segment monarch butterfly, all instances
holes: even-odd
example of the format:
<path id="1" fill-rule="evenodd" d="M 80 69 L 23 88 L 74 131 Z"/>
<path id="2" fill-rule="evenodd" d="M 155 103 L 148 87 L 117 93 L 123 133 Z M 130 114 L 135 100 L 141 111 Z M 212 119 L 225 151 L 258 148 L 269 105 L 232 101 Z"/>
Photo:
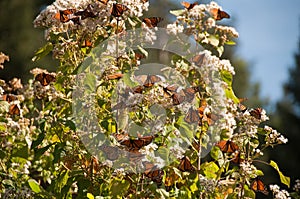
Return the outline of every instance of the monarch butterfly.
<path id="1" fill-rule="evenodd" d="M 131 152 L 131 150 L 135 151 L 140 149 L 145 146 L 149 145 L 152 141 L 154 137 L 155 136 L 143 136 L 145 137 L 140 137 L 137 139 L 128 139 L 120 141 L 120 144 L 126 146 Z"/>
<path id="2" fill-rule="evenodd" d="M 193 165 L 191 163 L 188 157 L 186 156 L 184 156 L 180 161 L 179 166 L 178 164 L 178 169 L 183 172 L 190 171 L 188 172 L 195 171 L 195 169 Z"/>
<path id="3" fill-rule="evenodd" d="M 195 64 L 196 65 L 200 67 L 200 65 L 201 67 L 205 59 L 205 54 L 203 53 L 204 54 L 199 54 L 193 57 L 192 60 Z"/>
<path id="4" fill-rule="evenodd" d="M 160 17 L 151 17 L 149 18 L 144 18 L 143 21 L 148 27 L 153 28 L 151 27 L 156 27 L 158 24 L 160 22 L 164 19 Z"/>
<path id="5" fill-rule="evenodd" d="M 173 105 L 178 105 L 182 103 L 183 101 L 184 103 L 185 97 L 185 96 L 179 93 L 173 93 L 171 97 L 173 101 Z"/>
<path id="6" fill-rule="evenodd" d="M 143 84 L 144 87 L 151 87 L 157 82 L 161 81 L 161 78 L 155 75 L 147 75 L 147 77 L 144 83 Z"/>
<path id="7" fill-rule="evenodd" d="M 107 5 L 107 4 L 109 0 L 100 0 L 98 1 L 104 4 Z"/>
<path id="8" fill-rule="evenodd" d="M 198 109 L 199 115 L 202 121 L 206 121 L 208 125 L 210 125 L 214 124 L 214 123 L 218 118 L 218 116 L 214 114 L 210 113 L 204 113 L 206 106 L 207 108 L 207 104 L 206 100 L 202 99 L 201 102 L 201 104 L 199 108 Z"/>
<path id="9" fill-rule="evenodd" d="M 151 178 L 151 180 L 157 183 L 157 184 L 161 184 L 162 183 L 162 179 L 164 172 L 157 166 L 150 162 L 146 161 L 142 163 L 144 164 L 142 165 L 146 168 L 145 169 L 144 173 L 146 177 Z"/>
<path id="10" fill-rule="evenodd" d="M 148 2 L 148 0 L 140 0 L 144 3 Z"/>
<path id="11" fill-rule="evenodd" d="M 92 42 L 88 39 L 84 39 L 84 40 L 81 46 L 82 48 L 91 47 L 93 46 Z"/>
<path id="12" fill-rule="evenodd" d="M 116 3 L 114 3 L 112 8 L 111 11 L 111 15 L 115 17 L 120 17 L 123 13 L 123 12 L 128 10 L 128 7 L 122 4 Z"/>
<path id="13" fill-rule="evenodd" d="M 112 161 L 116 160 L 117 159 L 118 159 L 120 152 L 118 148 L 117 147 L 109 146 L 102 145 L 100 148 L 101 152 L 102 150 L 107 159 L 111 160 Z"/>
<path id="14" fill-rule="evenodd" d="M 123 74 L 121 73 L 117 73 L 115 74 L 107 75 L 107 78 L 110 80 L 119 79 L 123 77 Z"/>
<path id="15" fill-rule="evenodd" d="M 11 106 L 10 104 L 9 110 L 9 114 L 14 115 L 20 115 L 20 109 L 17 104 L 12 104 Z"/>
<path id="16" fill-rule="evenodd" d="M 137 93 L 141 94 L 143 92 L 144 88 L 144 86 L 140 85 L 133 87 L 132 90 L 134 94 Z"/>
<path id="17" fill-rule="evenodd" d="M 247 98 L 242 98 L 238 100 L 240 101 L 239 102 L 237 106 L 239 111 L 240 111 L 244 113 L 247 109 L 247 107 L 246 106 L 242 104 L 242 102 L 247 100 Z"/>
<path id="18" fill-rule="evenodd" d="M 193 107 L 190 107 L 187 114 L 184 119 L 187 123 L 191 124 L 192 123 L 199 123 L 200 119 L 200 117 L 198 111 L 193 109 Z"/>
<path id="19" fill-rule="evenodd" d="M 2 95 L 2 100 L 9 102 L 11 102 L 18 99 L 16 95 L 10 94 L 6 94 Z"/>
<path id="20" fill-rule="evenodd" d="M 178 88 L 178 86 L 174 84 L 173 85 L 169 85 L 165 87 L 163 87 L 164 95 L 167 97 L 171 97 L 175 92 L 176 94 L 176 92 Z"/>
<path id="21" fill-rule="evenodd" d="M 232 160 L 232 162 L 235 162 L 233 163 L 239 164 L 245 160 L 241 157 L 241 153 L 239 151 L 238 154 L 237 152 L 235 156 Z"/>
<path id="22" fill-rule="evenodd" d="M 195 96 L 195 93 L 199 91 L 198 87 L 189 87 L 191 88 L 187 88 L 182 90 L 185 96 L 185 100 L 190 103 L 191 102 L 192 102 Z"/>
<path id="23" fill-rule="evenodd" d="M 76 9 L 67 9 L 65 10 L 59 10 L 59 12 L 57 12 L 54 16 L 54 18 L 58 20 L 63 23 L 65 23 L 71 20 L 73 20 L 73 18 L 70 18 L 70 15 L 74 14 L 76 11 Z"/>
<path id="24" fill-rule="evenodd" d="M 210 10 L 210 12 L 212 16 L 215 20 L 222 20 L 224 18 L 230 18 L 230 15 L 224 11 L 222 11 L 218 8 L 214 8 Z"/>
<path id="25" fill-rule="evenodd" d="M 47 73 L 41 72 L 43 73 L 41 73 L 37 75 L 36 74 L 35 80 L 40 82 L 42 86 L 46 86 L 50 84 L 50 83 L 55 81 L 56 80 L 55 76 Z"/>
<path id="26" fill-rule="evenodd" d="M 181 2 L 182 5 L 188 10 L 192 9 L 194 6 L 198 5 L 198 3 L 196 2 L 192 3 L 186 2 Z"/>
<path id="27" fill-rule="evenodd" d="M 257 109 L 253 109 L 250 111 L 250 115 L 254 117 L 259 120 L 260 119 L 261 119 L 263 109 L 261 108 L 255 108 Z"/>
<path id="28" fill-rule="evenodd" d="M 144 54 L 140 53 L 135 53 L 135 59 L 138 60 L 144 59 L 146 56 Z"/>
<path id="29" fill-rule="evenodd" d="M 87 18 L 93 18 L 97 17 L 97 13 L 96 15 L 93 11 L 93 7 L 90 3 L 85 10 L 84 8 L 84 10 L 75 12 L 74 15 L 79 16 L 81 16 L 82 21 L 83 20 Z"/>
<path id="30" fill-rule="evenodd" d="M 130 162 L 134 162 L 135 163 L 141 161 L 145 156 L 145 155 L 137 151 L 132 151 L 128 153 L 128 157 Z"/>
<path id="31" fill-rule="evenodd" d="M 232 153 L 238 150 L 239 148 L 236 144 L 229 140 L 225 141 L 227 140 L 223 140 L 219 141 L 216 145 L 217 146 L 221 149 L 222 152 L 227 153 Z"/>
<path id="32" fill-rule="evenodd" d="M 256 192 L 260 192 L 266 195 L 268 195 L 268 191 L 267 188 L 262 181 L 263 180 L 258 179 L 260 178 L 255 178 L 253 182 L 252 182 L 250 186 L 252 190 Z"/>

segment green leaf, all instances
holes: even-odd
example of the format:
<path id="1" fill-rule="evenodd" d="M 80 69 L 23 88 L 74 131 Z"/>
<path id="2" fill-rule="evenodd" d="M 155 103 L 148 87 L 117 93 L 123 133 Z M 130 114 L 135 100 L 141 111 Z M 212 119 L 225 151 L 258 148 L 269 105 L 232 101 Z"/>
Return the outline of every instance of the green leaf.
<path id="1" fill-rule="evenodd" d="M 236 45 L 236 42 L 231 40 L 224 43 L 227 45 Z"/>
<path id="2" fill-rule="evenodd" d="M 95 75 L 91 74 L 92 73 L 87 73 L 86 76 L 85 83 L 85 87 L 89 89 L 89 91 L 94 92 L 95 92 L 96 86 L 96 79 Z"/>
<path id="3" fill-rule="evenodd" d="M 282 183 L 288 186 L 289 189 L 290 186 L 290 177 L 284 176 L 282 172 L 280 171 L 278 166 L 277 163 L 271 160 L 269 164 L 277 171 L 280 177 L 281 183 Z"/>
<path id="4" fill-rule="evenodd" d="M 183 9 L 179 10 L 171 10 L 170 13 L 176 16 L 182 16 L 180 15 L 184 14 L 185 10 Z"/>
<path id="5" fill-rule="evenodd" d="M 228 86 L 232 86 L 233 77 L 231 73 L 230 72 L 226 70 L 222 70 L 221 72 L 220 70 L 221 77 L 224 82 L 227 83 Z"/>
<path id="6" fill-rule="evenodd" d="M 57 193 L 61 193 L 62 188 L 65 186 L 68 180 L 69 176 L 69 171 L 67 170 L 65 171 L 63 171 L 59 176 L 56 183 L 55 184 L 55 190 Z"/>
<path id="7" fill-rule="evenodd" d="M 217 177 L 217 173 L 219 169 L 219 167 L 213 162 L 206 162 L 202 164 L 201 163 L 201 167 L 203 171 L 203 173 L 207 178 L 211 179 L 215 179 Z"/>
<path id="8" fill-rule="evenodd" d="M 209 44 L 210 44 L 215 47 L 217 47 L 219 44 L 219 40 L 216 36 L 212 35 L 209 35 L 207 38 Z"/>
<path id="9" fill-rule="evenodd" d="M 36 193 L 40 193 L 41 191 L 40 185 L 33 179 L 29 179 L 28 182 L 29 185 L 32 191 Z"/>
<path id="10" fill-rule="evenodd" d="M 89 193 L 87 193 L 87 198 L 90 199 L 94 199 L 94 198 L 93 194 Z"/>
<path id="11" fill-rule="evenodd" d="M 36 61 L 40 59 L 48 54 L 53 50 L 53 46 L 51 42 L 48 42 L 46 45 L 37 50 L 37 53 L 36 51 L 34 58 L 33 56 L 32 61 Z"/>

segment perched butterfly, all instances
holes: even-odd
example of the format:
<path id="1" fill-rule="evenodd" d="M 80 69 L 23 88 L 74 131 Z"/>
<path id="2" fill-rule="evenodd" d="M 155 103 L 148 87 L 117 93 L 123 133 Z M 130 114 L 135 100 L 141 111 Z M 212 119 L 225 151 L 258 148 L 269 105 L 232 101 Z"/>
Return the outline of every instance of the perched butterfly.
<path id="1" fill-rule="evenodd" d="M 188 103 L 192 102 L 195 96 L 195 93 L 199 91 L 198 87 L 189 87 L 191 88 L 187 88 L 182 90 L 185 96 L 185 101 L 190 102 Z"/>
<path id="2" fill-rule="evenodd" d="M 9 102 L 10 102 L 14 101 L 18 99 L 16 95 L 10 94 L 5 94 L 3 95 L 2 96 L 2 100 Z"/>
<path id="3" fill-rule="evenodd" d="M 164 19 L 160 17 L 150 17 L 148 18 L 144 18 L 143 21 L 148 27 L 153 28 L 151 27 L 156 27 L 158 24 L 160 22 Z"/>
<path id="4" fill-rule="evenodd" d="M 163 87 L 164 95 L 167 97 L 171 97 L 175 92 L 176 94 L 176 92 L 178 88 L 178 86 L 174 84 L 170 85 L 169 85 L 165 87 Z"/>
<path id="5" fill-rule="evenodd" d="M 91 47 L 93 46 L 92 42 L 88 39 L 84 39 L 84 41 L 83 41 L 81 46 L 82 48 Z"/>
<path id="6" fill-rule="evenodd" d="M 178 105 L 182 103 L 183 101 L 184 103 L 185 97 L 185 96 L 179 93 L 173 93 L 171 97 L 173 101 L 173 105 Z"/>
<path id="7" fill-rule="evenodd" d="M 144 90 L 144 86 L 140 85 L 133 87 L 132 90 L 134 94 L 137 93 L 142 94 L 143 90 Z"/>
<path id="8" fill-rule="evenodd" d="M 93 12 L 93 7 L 90 3 L 85 10 L 84 8 L 84 10 L 75 12 L 74 15 L 79 16 L 81 16 L 81 20 L 83 20 L 87 18 L 93 18 L 97 17 L 97 14 Z"/>
<path id="9" fill-rule="evenodd" d="M 107 4 L 109 0 L 99 0 L 100 2 L 106 5 L 107 5 Z"/>
<path id="10" fill-rule="evenodd" d="M 239 103 L 237 105 L 239 111 L 244 113 L 247 109 L 247 107 L 246 106 L 242 104 L 242 102 L 247 100 L 247 98 L 241 98 L 240 100 L 239 98 Z"/>
<path id="11" fill-rule="evenodd" d="M 260 192 L 266 195 L 268 195 L 268 191 L 266 186 L 264 184 L 259 178 L 255 178 L 253 182 L 252 182 L 250 186 L 252 190 L 256 192 Z"/>
<path id="12" fill-rule="evenodd" d="M 200 67 L 200 65 L 201 67 L 205 59 L 205 54 L 203 53 L 204 54 L 199 54 L 193 57 L 192 60 L 195 64 L 195 65 Z"/>
<path id="13" fill-rule="evenodd" d="M 111 160 L 112 161 L 113 161 L 119 158 L 120 150 L 117 148 L 119 147 L 109 146 L 102 145 L 100 148 L 101 151 L 103 152 L 107 159 Z"/>
<path id="14" fill-rule="evenodd" d="M 261 108 L 258 108 L 250 110 L 250 115 L 254 117 L 259 120 L 261 119 L 263 109 Z"/>
<path id="15" fill-rule="evenodd" d="M 199 4 L 196 2 L 192 3 L 186 2 L 181 2 L 182 5 L 188 10 L 193 9 L 191 8 L 195 8 L 193 7 Z"/>
<path id="16" fill-rule="evenodd" d="M 186 156 L 184 156 L 180 161 L 179 166 L 178 164 L 178 169 L 183 172 L 189 171 L 190 172 L 195 171 L 195 169 L 193 165 L 191 163 L 188 157 Z"/>
<path id="17" fill-rule="evenodd" d="M 167 192 L 171 191 L 171 190 L 174 186 L 176 182 L 176 186 L 178 186 L 178 182 L 179 176 L 173 171 L 168 171 L 170 172 L 166 173 L 165 182 L 164 180 L 164 185 L 166 189 L 166 191 L 169 191 Z"/>
<path id="18" fill-rule="evenodd" d="M 107 75 L 107 78 L 110 80 L 119 79 L 123 77 L 123 74 L 121 73 L 117 73 L 115 74 Z"/>
<path id="19" fill-rule="evenodd" d="M 20 115 L 20 109 L 18 105 L 16 104 L 12 104 L 11 106 L 10 104 L 9 110 L 9 114 L 14 115 Z"/>
<path id="20" fill-rule="evenodd" d="M 146 56 L 144 54 L 140 53 L 135 53 L 135 58 L 136 60 L 140 60 L 146 58 Z"/>
<path id="21" fill-rule="evenodd" d="M 217 146 L 221 149 L 222 152 L 227 153 L 232 153 L 238 150 L 239 148 L 236 144 L 229 140 L 225 141 L 227 140 L 223 140 L 219 141 L 216 145 Z"/>
<path id="22" fill-rule="evenodd" d="M 144 3 L 148 2 L 148 0 L 140 0 Z"/>
<path id="23" fill-rule="evenodd" d="M 143 84 L 144 87 L 151 87 L 157 82 L 161 81 L 161 78 L 159 76 L 153 75 L 147 75 L 147 77 L 144 83 Z"/>
<path id="24" fill-rule="evenodd" d="M 127 8 L 125 5 L 117 3 L 114 3 L 112 8 L 111 11 L 111 15 L 115 17 L 119 17 L 122 16 L 123 12 L 128 10 L 128 6 Z"/>
<path id="25" fill-rule="evenodd" d="M 131 139 L 123 140 L 119 142 L 120 144 L 125 146 L 131 151 L 135 151 L 140 149 L 145 146 L 149 145 L 152 141 L 154 137 L 155 136 L 143 136 L 145 137 L 140 137 L 137 139 Z"/>
<path id="26" fill-rule="evenodd" d="M 42 73 L 39 74 L 35 76 L 35 80 L 40 82 L 42 86 L 46 86 L 50 84 L 50 83 L 55 81 L 56 79 L 54 75 L 42 72 Z"/>
<path id="27" fill-rule="evenodd" d="M 210 12 L 212 16 L 215 20 L 222 20 L 224 18 L 230 18 L 230 15 L 224 11 L 222 11 L 218 8 L 214 8 L 210 10 Z"/>
<path id="28" fill-rule="evenodd" d="M 160 168 L 153 164 L 154 163 L 149 162 L 145 161 L 147 162 L 143 162 L 143 167 L 144 165 L 145 169 L 144 173 L 146 177 L 151 178 L 151 180 L 155 182 L 160 185 L 162 182 L 163 175 L 164 173 Z"/>
<path id="29" fill-rule="evenodd" d="M 58 20 L 63 23 L 65 23 L 71 20 L 75 23 L 77 17 L 72 17 L 72 16 L 76 11 L 76 9 L 68 9 L 64 10 L 59 10 L 59 12 L 57 12 L 54 16 L 54 18 Z"/>
<path id="30" fill-rule="evenodd" d="M 232 160 L 232 162 L 235 162 L 233 163 L 239 164 L 245 160 L 241 157 L 241 153 L 239 151 L 238 154 L 237 152 L 235 156 Z"/>
<path id="31" fill-rule="evenodd" d="M 192 124 L 192 123 L 196 123 L 198 124 L 200 120 L 200 117 L 198 111 L 193 109 L 193 107 L 190 107 L 187 114 L 184 119 L 187 123 Z"/>

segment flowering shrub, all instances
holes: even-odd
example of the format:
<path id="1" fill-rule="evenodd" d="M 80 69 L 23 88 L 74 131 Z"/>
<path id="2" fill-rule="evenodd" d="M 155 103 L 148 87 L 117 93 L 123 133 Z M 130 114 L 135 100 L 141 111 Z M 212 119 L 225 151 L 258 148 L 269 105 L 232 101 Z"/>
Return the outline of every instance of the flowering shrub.
<path id="1" fill-rule="evenodd" d="M 191 198 L 254 198 L 258 192 L 278 198 L 289 198 L 289 193 L 272 184 L 269 190 L 262 180 L 263 171 L 259 169 L 262 164 L 267 164 L 277 170 L 282 183 L 289 187 L 290 179 L 283 175 L 274 161 L 266 162 L 261 159 L 265 148 L 287 143 L 287 139 L 271 127 L 262 125 L 268 118 L 263 108 L 248 108 L 242 105 L 242 100 L 236 97 L 231 86 L 235 71 L 229 60 L 220 59 L 225 45 L 233 45 L 233 39 L 239 36 L 233 27 L 219 25 L 219 21 L 230 16 L 215 2 L 205 5 L 183 3 L 184 9 L 171 11 L 177 18 L 174 23 L 167 25 L 165 33 L 169 36 L 164 39 L 159 38 L 160 29 L 155 26 L 163 19 L 157 17 L 140 19 L 149 6 L 148 0 L 123 0 L 118 2 L 107 0 L 57 0 L 40 13 L 34 21 L 34 26 L 46 28 L 45 37 L 48 43 L 36 52 L 33 60 L 37 60 L 51 52 L 54 58 L 60 60 L 60 65 L 53 73 L 37 68 L 30 71 L 35 77 L 23 86 L 18 78 L 9 82 L 1 81 L 0 121 L 1 143 L 1 180 L 0 189 L 4 198 L 11 196 L 27 198 L 164 198 L 168 197 Z M 140 74 L 144 61 L 151 57 L 147 50 L 147 45 L 163 44 L 165 49 L 175 40 L 183 55 L 173 53 L 170 58 L 168 67 L 155 68 L 159 73 Z M 297 181 L 292 195 L 299 198 L 299 182 Z M 188 46 L 190 40 L 194 40 L 197 45 L 193 47 Z M 7 56 L 0 54 L 0 60 L 8 60 Z M 133 48 L 129 43 L 137 44 L 137 48 Z"/>

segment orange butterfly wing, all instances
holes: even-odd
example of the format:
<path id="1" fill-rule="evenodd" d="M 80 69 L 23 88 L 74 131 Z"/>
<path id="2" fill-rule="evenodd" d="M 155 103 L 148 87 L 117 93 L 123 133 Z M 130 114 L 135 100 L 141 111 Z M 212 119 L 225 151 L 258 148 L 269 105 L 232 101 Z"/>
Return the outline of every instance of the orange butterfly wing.
<path id="1" fill-rule="evenodd" d="M 192 3 L 186 2 L 181 2 L 182 5 L 188 10 L 193 9 L 191 8 L 195 8 L 193 7 L 199 4 L 196 2 Z"/>
<path id="2" fill-rule="evenodd" d="M 147 78 L 143 84 L 143 86 L 147 87 L 151 87 L 157 82 L 161 81 L 161 78 L 155 75 L 148 75 Z"/>
<path id="3" fill-rule="evenodd" d="M 200 120 L 199 112 L 196 110 L 195 110 L 191 107 L 190 107 L 187 114 L 184 119 L 187 123 L 192 124 L 192 123 L 196 123 L 198 124 Z"/>
<path id="4" fill-rule="evenodd" d="M 211 13 L 213 18 L 216 20 L 222 20 L 224 18 L 230 18 L 230 15 L 224 11 L 222 11 L 218 8 L 214 8 L 210 10 Z"/>
<path id="5" fill-rule="evenodd" d="M 151 17 L 149 18 L 144 18 L 143 21 L 148 27 L 153 28 L 151 27 L 156 27 L 158 24 L 160 22 L 164 19 L 160 17 Z"/>
<path id="6" fill-rule="evenodd" d="M 115 17 L 119 17 L 122 16 L 123 12 L 128 10 L 128 6 L 127 8 L 125 5 L 117 3 L 114 3 L 112 8 L 111 11 L 111 15 Z"/>
<path id="7" fill-rule="evenodd" d="M 184 156 L 180 161 L 179 166 L 178 164 L 178 169 L 183 172 L 188 171 L 190 172 L 195 170 L 194 166 L 192 165 L 188 157 L 186 156 Z"/>
<path id="8" fill-rule="evenodd" d="M 227 153 L 232 153 L 238 150 L 239 149 L 237 145 L 231 141 L 229 140 L 225 141 L 227 140 L 223 140 L 219 141 L 216 145 L 217 146 L 221 149 L 222 152 Z"/>
<path id="9" fill-rule="evenodd" d="M 258 178 L 256 178 L 251 184 L 250 186 L 252 190 L 256 192 L 260 192 L 266 195 L 268 195 L 268 191 L 267 188 L 262 181 Z"/>
<path id="10" fill-rule="evenodd" d="M 20 115 L 20 110 L 17 104 L 14 104 L 10 105 L 9 109 L 9 113 L 12 115 Z"/>

